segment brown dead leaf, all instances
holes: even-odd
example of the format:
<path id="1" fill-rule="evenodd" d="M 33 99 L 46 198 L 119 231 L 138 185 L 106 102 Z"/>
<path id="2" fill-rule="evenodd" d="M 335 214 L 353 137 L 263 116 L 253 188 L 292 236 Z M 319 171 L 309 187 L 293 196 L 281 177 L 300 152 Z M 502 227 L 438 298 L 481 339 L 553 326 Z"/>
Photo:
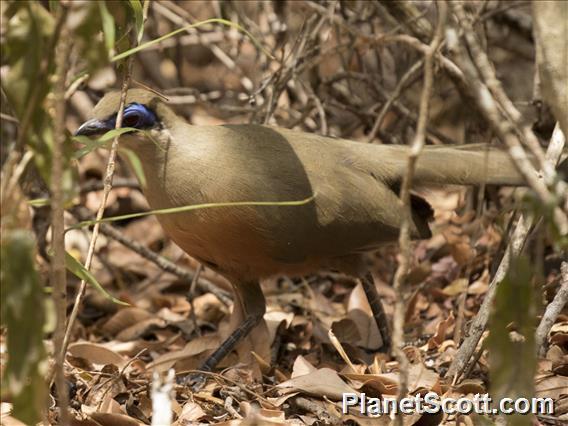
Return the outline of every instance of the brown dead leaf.
<path id="1" fill-rule="evenodd" d="M 347 313 L 348 318 L 354 323 L 361 337 L 357 343 L 361 347 L 373 350 L 380 348 L 383 344 L 379 331 L 377 327 L 363 289 L 360 283 L 353 290 L 348 300 Z"/>
<path id="2" fill-rule="evenodd" d="M 538 375 L 535 379 L 535 396 L 540 397 L 548 397 L 557 400 L 560 396 L 568 393 L 568 377 L 564 376 L 560 376 L 552 374 L 548 374 L 546 375 Z"/>
<path id="3" fill-rule="evenodd" d="M 381 395 L 396 395 L 398 391 L 398 373 L 386 373 L 384 374 L 344 374 L 344 376 L 352 381 L 352 386 L 356 389 L 360 389 L 364 386 L 377 390 Z"/>
<path id="4" fill-rule="evenodd" d="M 123 356 L 101 345 L 89 342 L 80 341 L 75 343 L 70 344 L 68 350 L 68 354 L 74 357 L 83 359 L 87 361 L 96 369 L 100 369 L 106 365 L 114 365 L 121 369 L 126 365 L 127 361 Z"/>
<path id="5" fill-rule="evenodd" d="M 269 337 L 269 341 L 273 342 L 275 338 L 278 329 L 280 325 L 284 322 L 286 323 L 286 328 L 290 327 L 294 318 L 294 313 L 290 312 L 286 313 L 281 311 L 270 311 L 265 314 L 264 317 L 268 329 Z"/>
<path id="6" fill-rule="evenodd" d="M 427 344 L 428 350 L 433 350 L 431 349 L 438 348 L 445 341 L 445 337 L 447 332 L 450 327 L 454 324 L 455 320 L 453 313 L 453 311 L 450 311 L 450 315 L 444 320 L 442 320 L 438 323 L 435 334 L 429 339 Z"/>
<path id="7" fill-rule="evenodd" d="M 136 307 L 127 307 L 122 309 L 121 309 L 112 316 L 109 320 L 105 322 L 101 329 L 105 333 L 107 333 L 112 336 L 116 336 L 121 331 L 133 325 L 152 317 L 153 315 L 149 312 L 143 309 Z"/>
<path id="8" fill-rule="evenodd" d="M 122 380 L 117 367 L 111 364 L 107 364 L 101 371 L 102 375 L 97 375 L 94 380 L 89 383 L 89 390 L 82 407 L 83 411 L 87 414 L 94 412 L 102 412 L 124 414 L 128 414 L 114 399 L 117 395 L 127 392 L 127 388 L 124 380 Z"/>
<path id="9" fill-rule="evenodd" d="M 163 342 L 159 341 L 150 341 L 142 340 L 138 339 L 133 341 L 125 342 L 114 340 L 109 341 L 101 344 L 100 345 L 109 349 L 121 355 L 129 356 L 133 356 L 139 353 L 143 350 L 153 350 L 158 349 L 163 346 Z"/>
<path id="10" fill-rule="evenodd" d="M 293 366 L 293 370 L 290 378 L 295 378 L 316 372 L 317 368 L 312 365 L 306 358 L 300 355 L 296 359 Z"/>
<path id="11" fill-rule="evenodd" d="M 195 298 L 193 302 L 196 317 L 206 322 L 216 323 L 225 315 L 226 311 L 224 307 L 216 296 L 210 293 L 206 293 L 202 295 Z"/>
<path id="12" fill-rule="evenodd" d="M 187 317 L 178 313 L 174 312 L 172 309 L 165 307 L 161 309 L 156 313 L 156 316 L 162 319 L 167 323 L 169 324 L 178 322 L 182 322 L 187 320 Z M 184 296 L 183 299 L 187 299 Z M 180 298 L 175 298 L 178 299 Z"/>
<path id="13" fill-rule="evenodd" d="M 108 413 L 94 413 L 89 416 L 102 426 L 143 426 L 144 424 L 133 418 L 127 415 L 122 414 Z"/>
<path id="14" fill-rule="evenodd" d="M 344 393 L 357 393 L 354 389 L 346 384 L 339 376 L 336 371 L 329 368 L 322 368 L 306 375 L 295 377 L 285 382 L 278 384 L 276 387 L 280 389 L 283 394 L 287 393 L 300 391 L 310 395 L 321 397 L 326 397 L 332 400 L 341 400 Z"/>
<path id="15" fill-rule="evenodd" d="M 386 416 L 372 417 L 364 415 L 359 415 L 359 416 L 352 414 L 343 415 L 342 420 L 346 421 L 350 420 L 360 426 L 387 426 L 391 425 L 392 421 L 390 417 Z"/>
<path id="16" fill-rule="evenodd" d="M 82 405 L 81 409 L 83 413 L 90 415 L 94 413 L 102 413 L 127 414 L 124 408 L 111 396 L 107 393 L 101 401 L 92 403 L 89 405 Z"/>
<path id="17" fill-rule="evenodd" d="M 222 425 L 233 426 L 240 425 L 265 425 L 269 426 L 286 424 L 284 412 L 279 410 L 272 410 L 254 407 L 249 402 L 244 401 L 239 404 L 241 411 L 244 415 L 244 419 L 228 421 L 229 422 L 215 423 L 217 426 Z"/>
<path id="18" fill-rule="evenodd" d="M 554 405 L 554 409 L 555 413 L 559 418 L 564 417 L 565 420 L 568 420 L 568 394 L 562 396 L 556 401 Z"/>
<path id="19" fill-rule="evenodd" d="M 568 343 L 568 333 L 556 333 L 556 334 L 550 336 L 550 342 L 551 344 L 555 344 L 561 346 L 567 345 Z"/>
<path id="20" fill-rule="evenodd" d="M 130 341 L 135 340 L 139 338 L 145 334 L 151 329 L 158 328 L 163 328 L 167 326 L 166 321 L 160 318 L 152 317 L 153 318 L 148 318 L 138 323 L 134 324 L 127 328 L 123 330 L 116 335 L 116 339 L 120 341 Z"/>
<path id="21" fill-rule="evenodd" d="M 480 277 L 469 285 L 467 288 L 467 294 L 478 295 L 484 294 L 488 291 L 489 285 L 489 280 L 490 278 L 488 269 L 485 269 Z"/>
<path id="22" fill-rule="evenodd" d="M 275 407 L 279 407 L 287 401 L 288 399 L 293 397 L 299 394 L 301 392 L 294 392 L 278 397 L 267 397 L 266 399 Z M 262 405 L 262 400 L 261 403 Z"/>
<path id="23" fill-rule="evenodd" d="M 194 423 L 198 421 L 207 416 L 207 415 L 203 410 L 200 405 L 192 401 L 187 401 L 183 406 L 181 412 L 179 416 L 173 426 L 186 426 Z"/>
<path id="24" fill-rule="evenodd" d="M 568 376 L 568 355 L 564 355 L 559 359 L 553 361 L 551 369 L 553 373 L 563 376 Z"/>
<path id="25" fill-rule="evenodd" d="M 482 381 L 478 379 L 466 379 L 462 381 L 461 380 L 460 384 L 455 386 L 453 390 L 462 394 L 478 394 L 476 393 L 482 394 L 488 392 Z"/>
<path id="26" fill-rule="evenodd" d="M 214 349 L 219 346 L 219 337 L 216 335 L 209 335 L 197 338 L 187 343 L 183 349 L 176 351 L 171 351 L 163 354 L 147 365 L 148 370 L 154 369 L 161 373 L 165 372 L 174 366 L 177 363 L 189 359 L 206 351 Z M 179 372 L 179 367 L 175 369 Z"/>
<path id="27" fill-rule="evenodd" d="M 340 342 L 346 343 L 357 344 L 362 340 L 357 327 L 353 320 L 349 318 L 344 318 L 344 319 L 334 322 L 331 329 L 334 334 Z"/>
<path id="28" fill-rule="evenodd" d="M 420 363 L 416 363 L 411 365 L 409 369 L 408 375 L 409 391 L 412 393 L 417 391 L 421 389 L 425 389 L 429 390 L 433 388 L 439 381 L 439 377 L 437 373 L 427 368 L 424 364 Z"/>
<path id="29" fill-rule="evenodd" d="M 557 345 L 561 347 L 565 347 L 568 343 L 568 321 L 562 321 L 556 323 L 552 326 L 549 334 L 550 336 L 549 340 L 551 345 Z"/>

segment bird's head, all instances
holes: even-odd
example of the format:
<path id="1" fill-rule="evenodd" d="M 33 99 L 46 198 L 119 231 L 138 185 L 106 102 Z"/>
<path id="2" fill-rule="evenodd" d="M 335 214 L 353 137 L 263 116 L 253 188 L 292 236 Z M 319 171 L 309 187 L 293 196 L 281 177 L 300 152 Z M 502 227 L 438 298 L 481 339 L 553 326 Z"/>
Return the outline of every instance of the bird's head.
<path id="1" fill-rule="evenodd" d="M 175 114 L 164 102 L 163 98 L 153 92 L 143 89 L 130 89 L 127 93 L 121 128 L 131 128 L 143 131 L 143 132 L 132 131 L 122 134 L 120 143 L 135 150 L 147 144 L 149 138 L 153 141 L 166 142 L 168 138 L 168 130 L 178 118 Z M 115 128 L 121 95 L 119 91 L 107 93 L 98 103 L 93 110 L 93 118 L 82 124 L 75 132 L 75 136 L 99 136 Z"/>

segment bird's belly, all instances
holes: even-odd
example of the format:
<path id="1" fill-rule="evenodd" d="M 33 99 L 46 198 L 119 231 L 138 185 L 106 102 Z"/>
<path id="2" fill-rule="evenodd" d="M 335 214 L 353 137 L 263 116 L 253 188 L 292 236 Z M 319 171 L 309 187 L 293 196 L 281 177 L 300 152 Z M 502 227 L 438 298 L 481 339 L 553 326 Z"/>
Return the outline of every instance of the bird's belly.
<path id="1" fill-rule="evenodd" d="M 186 252 L 206 265 L 231 278 L 248 279 L 258 279 L 278 274 L 301 275 L 318 269 L 322 266 L 324 259 L 317 256 L 306 256 L 302 247 L 291 240 L 287 244 L 277 223 L 272 223 L 273 229 L 264 229 L 259 224 L 258 216 L 254 217 L 253 209 L 240 209 L 246 211 L 230 212 L 215 209 L 160 216 L 158 218 L 169 237 Z"/>

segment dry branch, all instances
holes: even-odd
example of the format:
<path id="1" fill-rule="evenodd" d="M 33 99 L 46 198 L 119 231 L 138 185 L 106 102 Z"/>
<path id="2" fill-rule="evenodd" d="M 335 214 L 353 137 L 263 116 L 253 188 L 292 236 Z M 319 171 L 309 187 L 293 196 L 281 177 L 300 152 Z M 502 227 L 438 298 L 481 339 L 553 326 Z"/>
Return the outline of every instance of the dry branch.
<path id="1" fill-rule="evenodd" d="M 453 377 L 455 382 L 460 377 L 468 365 L 482 335 L 486 328 L 489 318 L 491 309 L 498 285 L 502 282 L 508 271 L 511 259 L 519 256 L 523 248 L 528 235 L 534 221 L 534 217 L 521 215 L 517 223 L 503 257 L 486 293 L 484 301 L 471 325 L 467 335 L 464 341 L 459 348 L 447 374 L 449 377 Z M 553 133 L 547 152 L 556 153 L 558 156 L 549 160 L 552 164 L 556 164 L 565 144 L 565 138 L 558 124 Z"/>
<path id="2" fill-rule="evenodd" d="M 59 410 L 59 423 L 63 425 L 69 425 L 69 397 L 64 368 L 65 354 L 63 350 L 64 342 L 67 306 L 67 286 L 65 260 L 64 219 L 64 195 L 63 191 L 64 149 L 66 138 L 65 120 L 66 116 L 66 104 L 65 95 L 68 66 L 68 56 L 71 49 L 70 35 L 66 24 L 67 8 L 66 4 L 61 4 L 60 17 L 62 24 L 61 36 L 58 41 L 55 51 L 55 62 L 56 68 L 53 98 L 54 122 L 54 141 L 52 150 L 51 185 L 52 239 L 51 246 L 53 254 L 50 265 L 50 280 L 53 291 L 53 297 L 56 313 L 57 321 L 53 339 L 54 343 L 54 365 L 55 381 L 57 392 L 57 403 Z"/>
<path id="3" fill-rule="evenodd" d="M 435 34 L 425 53 L 424 62 L 424 76 L 416 134 L 409 150 L 407 171 L 402 182 L 400 196 L 403 214 L 400 230 L 399 243 L 401 252 L 399 265 L 394 278 L 394 289 L 396 293 L 395 313 L 394 315 L 392 344 L 393 352 L 399 363 L 400 372 L 398 398 L 399 400 L 405 397 L 408 391 L 408 373 L 409 363 L 403 350 L 404 340 L 405 297 L 405 284 L 410 268 L 411 247 L 410 242 L 410 223 L 411 217 L 410 194 L 416 163 L 425 143 L 426 128 L 429 114 L 429 105 L 432 92 L 434 73 L 434 57 L 442 41 L 444 27 L 446 22 L 447 6 L 443 0 L 438 3 L 438 20 Z M 403 424 L 402 416 L 398 416 L 396 420 L 399 425 Z"/>

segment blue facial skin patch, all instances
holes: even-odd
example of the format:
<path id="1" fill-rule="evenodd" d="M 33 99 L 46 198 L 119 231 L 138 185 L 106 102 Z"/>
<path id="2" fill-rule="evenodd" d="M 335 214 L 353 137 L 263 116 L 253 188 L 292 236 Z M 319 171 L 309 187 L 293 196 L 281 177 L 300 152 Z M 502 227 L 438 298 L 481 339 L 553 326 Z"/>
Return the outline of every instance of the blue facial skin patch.
<path id="1" fill-rule="evenodd" d="M 124 111 L 122 123 L 122 127 L 131 127 L 139 129 L 143 129 L 152 127 L 156 124 L 157 118 L 154 112 L 143 105 L 138 103 L 133 103 L 126 106 Z M 109 128 L 114 128 L 116 124 L 116 115 L 108 120 L 107 124 Z"/>

